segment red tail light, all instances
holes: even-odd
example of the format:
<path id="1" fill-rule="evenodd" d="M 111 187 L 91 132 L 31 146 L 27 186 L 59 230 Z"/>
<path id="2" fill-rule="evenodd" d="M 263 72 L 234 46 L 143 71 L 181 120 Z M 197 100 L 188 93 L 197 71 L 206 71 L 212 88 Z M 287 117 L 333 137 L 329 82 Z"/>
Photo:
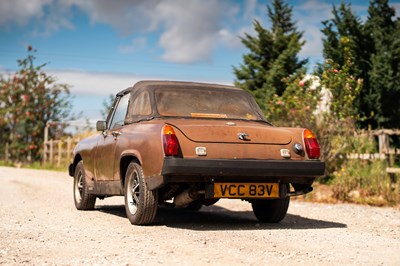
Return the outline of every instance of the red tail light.
<path id="1" fill-rule="evenodd" d="M 177 156 L 179 152 L 179 143 L 172 126 L 168 125 L 163 126 L 162 135 L 164 152 L 165 156 Z"/>
<path id="2" fill-rule="evenodd" d="M 311 159 L 319 159 L 320 155 L 320 147 L 317 140 L 315 136 L 309 129 L 305 129 L 303 132 L 303 135 L 304 143 L 308 157 Z"/>

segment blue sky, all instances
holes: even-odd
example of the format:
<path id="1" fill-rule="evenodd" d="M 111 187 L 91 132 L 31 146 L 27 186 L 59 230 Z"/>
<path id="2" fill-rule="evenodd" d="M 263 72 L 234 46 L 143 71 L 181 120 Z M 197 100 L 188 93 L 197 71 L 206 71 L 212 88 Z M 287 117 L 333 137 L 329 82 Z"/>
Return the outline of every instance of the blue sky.
<path id="1" fill-rule="evenodd" d="M 242 56 L 246 51 L 239 38 L 244 32 L 253 33 L 252 22 L 256 18 L 267 28 L 270 24 L 267 17 L 266 6 L 272 1 L 250 0 L 245 1 L 227 0 L 116 0 L 0 0 L 0 73 L 11 73 L 17 69 L 16 59 L 26 57 L 26 47 L 31 44 L 37 51 L 37 63 L 49 62 L 45 70 L 56 77 L 60 83 L 70 83 L 75 113 L 83 111 L 83 117 L 95 120 L 101 118 L 102 101 L 111 93 L 113 94 L 143 79 L 185 80 L 232 84 L 233 79 L 232 66 L 239 66 Z M 299 55 L 310 59 L 309 69 L 313 67 L 315 63 L 322 60 L 321 21 L 331 18 L 332 4 L 339 5 L 341 0 L 286 1 L 293 7 L 293 16 L 299 30 L 303 31 L 306 44 Z M 368 1 L 355 0 L 346 2 L 352 4 L 353 11 L 365 19 L 367 15 Z M 400 15 L 400 0 L 393 0 L 389 3 L 396 8 L 396 16 Z"/>

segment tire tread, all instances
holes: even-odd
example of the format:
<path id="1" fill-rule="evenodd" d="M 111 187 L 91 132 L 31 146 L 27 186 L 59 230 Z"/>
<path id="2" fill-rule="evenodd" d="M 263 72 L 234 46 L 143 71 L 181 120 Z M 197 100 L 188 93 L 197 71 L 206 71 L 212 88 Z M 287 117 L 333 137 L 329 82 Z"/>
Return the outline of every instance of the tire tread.
<path id="1" fill-rule="evenodd" d="M 129 183 L 127 180 L 132 171 L 136 169 L 139 175 L 140 199 L 139 206 L 137 206 L 137 211 L 133 216 L 129 211 L 129 209 L 127 205 L 126 192 L 127 187 L 124 188 L 125 192 L 125 207 L 127 216 L 131 223 L 135 225 L 147 225 L 153 223 L 157 212 L 158 204 L 158 195 L 157 191 L 152 191 L 148 190 L 144 178 L 144 174 L 142 168 L 139 164 L 133 161 L 129 164 L 126 174 L 125 184 Z"/>
<path id="2" fill-rule="evenodd" d="M 82 171 L 83 177 L 83 188 L 81 200 L 80 202 L 77 202 L 74 194 L 74 199 L 75 205 L 78 210 L 93 210 L 95 206 L 96 198 L 96 196 L 89 193 L 86 181 L 86 176 L 85 169 L 83 163 L 83 161 L 81 161 L 77 164 L 74 176 L 74 180 L 73 189 L 75 194 L 75 182 L 77 182 L 76 178 L 79 171 Z"/>
<path id="3" fill-rule="evenodd" d="M 252 205 L 253 211 L 255 215 L 260 222 L 273 223 L 279 223 L 286 216 L 290 201 L 290 197 L 287 197 L 283 199 L 265 200 L 261 200 L 253 202 Z"/>

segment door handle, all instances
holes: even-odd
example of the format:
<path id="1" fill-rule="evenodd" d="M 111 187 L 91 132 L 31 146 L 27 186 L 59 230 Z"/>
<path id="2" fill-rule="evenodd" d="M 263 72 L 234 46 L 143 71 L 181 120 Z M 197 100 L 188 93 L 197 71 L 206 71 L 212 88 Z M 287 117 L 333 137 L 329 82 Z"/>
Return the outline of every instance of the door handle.
<path id="1" fill-rule="evenodd" d="M 117 131 L 113 131 L 111 132 L 114 138 L 117 138 L 120 134 L 121 136 L 121 132 Z"/>

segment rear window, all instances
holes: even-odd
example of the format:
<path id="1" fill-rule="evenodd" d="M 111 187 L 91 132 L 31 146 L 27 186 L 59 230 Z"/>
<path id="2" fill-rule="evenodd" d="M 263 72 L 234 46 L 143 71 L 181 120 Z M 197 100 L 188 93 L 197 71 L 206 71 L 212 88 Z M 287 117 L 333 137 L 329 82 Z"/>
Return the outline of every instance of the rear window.
<path id="1" fill-rule="evenodd" d="M 191 88 L 192 89 L 166 88 L 155 90 L 155 97 L 158 113 L 162 116 L 196 117 L 205 118 L 237 119 L 256 120 L 262 119 L 253 108 L 251 104 L 251 98 L 242 92 L 230 91 L 231 90 L 212 89 L 208 90 Z"/>

